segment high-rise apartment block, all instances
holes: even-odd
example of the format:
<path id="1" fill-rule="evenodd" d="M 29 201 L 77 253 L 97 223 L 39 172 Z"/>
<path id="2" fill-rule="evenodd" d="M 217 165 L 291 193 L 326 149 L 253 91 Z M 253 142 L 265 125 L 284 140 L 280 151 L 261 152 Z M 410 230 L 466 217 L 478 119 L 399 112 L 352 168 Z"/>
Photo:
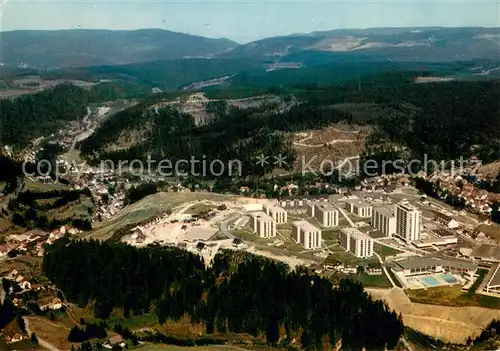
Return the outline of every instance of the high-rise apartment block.
<path id="1" fill-rule="evenodd" d="M 362 232 L 356 228 L 342 228 L 340 236 L 340 244 L 346 251 L 351 253 L 355 256 L 359 258 L 367 258 L 373 256 L 373 239 L 366 234 Z"/>
<path id="2" fill-rule="evenodd" d="M 264 212 L 257 212 L 252 214 L 253 219 L 252 222 L 252 228 L 255 233 L 261 238 L 271 238 L 276 237 L 276 224 L 275 220 Z"/>
<path id="3" fill-rule="evenodd" d="M 400 201 L 396 206 L 396 234 L 403 239 L 408 243 L 420 239 L 421 212 L 418 208 L 412 205 L 407 201 Z"/>
<path id="4" fill-rule="evenodd" d="M 354 214 L 360 217 L 366 218 L 370 218 L 372 215 L 372 206 L 365 202 L 364 202 L 357 199 L 355 200 L 347 200 L 345 204 L 345 207 L 349 212 Z"/>
<path id="5" fill-rule="evenodd" d="M 378 230 L 386 236 L 390 237 L 396 233 L 396 216 L 394 211 L 395 207 L 394 206 L 390 207 L 384 207 L 374 207 L 372 211 L 372 215 L 371 222 L 372 226 Z"/>
<path id="6" fill-rule="evenodd" d="M 295 242 L 300 244 L 306 249 L 317 249 L 321 248 L 321 240 L 322 242 L 321 230 L 304 220 L 292 222 L 292 238 Z"/>

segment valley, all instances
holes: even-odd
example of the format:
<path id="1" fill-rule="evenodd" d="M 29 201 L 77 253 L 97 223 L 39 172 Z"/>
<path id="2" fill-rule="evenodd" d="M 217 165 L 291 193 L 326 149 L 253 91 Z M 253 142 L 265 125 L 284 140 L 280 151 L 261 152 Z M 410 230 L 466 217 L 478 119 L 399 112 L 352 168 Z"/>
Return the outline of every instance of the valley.
<path id="1" fill-rule="evenodd" d="M 500 149 L 498 28 L 407 27 L 401 28 L 341 29 L 263 38 L 241 44 L 226 38 L 211 38 L 161 29 L 117 30 L 14 30 L 2 32 L 0 117 L 0 350 L 207 350 L 484 350 L 499 347 L 500 293 Z"/>

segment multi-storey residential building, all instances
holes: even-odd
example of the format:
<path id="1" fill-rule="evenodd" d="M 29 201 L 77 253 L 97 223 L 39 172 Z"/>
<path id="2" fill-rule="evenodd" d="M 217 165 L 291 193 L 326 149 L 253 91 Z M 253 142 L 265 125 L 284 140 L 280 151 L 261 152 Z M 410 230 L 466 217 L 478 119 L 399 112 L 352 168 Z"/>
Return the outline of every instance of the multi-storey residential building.
<path id="1" fill-rule="evenodd" d="M 360 217 L 366 218 L 370 218 L 372 215 L 372 206 L 365 202 L 364 202 L 357 199 L 355 200 L 347 200 L 345 204 L 345 207 L 349 212 L 354 214 Z"/>
<path id="2" fill-rule="evenodd" d="M 348 252 L 350 252 L 354 255 L 359 258 L 367 258 L 373 256 L 373 240 L 366 234 L 362 232 L 356 228 L 342 228 L 340 236 L 340 245 Z"/>
<path id="3" fill-rule="evenodd" d="M 266 207 L 267 213 L 270 216 L 275 220 L 277 224 L 282 224 L 287 222 L 287 212 L 281 207 L 277 206 L 273 206 L 271 207 Z"/>
<path id="4" fill-rule="evenodd" d="M 381 232 L 386 236 L 390 237 L 394 234 L 396 234 L 396 218 L 394 208 L 394 206 L 390 207 L 384 207 L 374 207 L 372 211 L 372 215 L 371 222 L 372 226 Z"/>
<path id="5" fill-rule="evenodd" d="M 306 213 L 311 217 L 315 217 L 316 207 L 319 203 L 320 202 L 315 201 L 311 201 L 306 204 Z"/>
<path id="6" fill-rule="evenodd" d="M 323 227 L 333 227 L 338 226 L 339 220 L 339 212 L 333 205 L 329 204 L 316 204 L 314 211 L 314 217 L 320 222 Z"/>
<path id="7" fill-rule="evenodd" d="M 403 200 L 396 205 L 396 234 L 403 239 L 408 243 L 412 241 L 420 239 L 421 211 L 407 201 Z"/>
<path id="8" fill-rule="evenodd" d="M 295 242 L 300 244 L 306 249 L 317 249 L 321 248 L 321 240 L 322 242 L 321 230 L 316 227 L 308 222 L 303 220 L 292 222 L 292 238 Z"/>
<path id="9" fill-rule="evenodd" d="M 259 237 L 264 238 L 269 238 L 276 237 L 276 224 L 275 220 L 264 212 L 257 212 L 252 214 L 253 219 L 252 224 L 252 229 Z"/>

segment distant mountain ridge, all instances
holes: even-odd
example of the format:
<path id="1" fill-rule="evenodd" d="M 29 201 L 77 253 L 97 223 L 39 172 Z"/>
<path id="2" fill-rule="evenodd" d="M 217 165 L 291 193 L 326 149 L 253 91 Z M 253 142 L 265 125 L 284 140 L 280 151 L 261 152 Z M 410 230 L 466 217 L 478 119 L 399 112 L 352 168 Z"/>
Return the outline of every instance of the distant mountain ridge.
<path id="1" fill-rule="evenodd" d="M 30 30 L 1 32 L 3 63 L 9 66 L 17 66 L 59 68 L 81 66 L 122 65 L 165 60 L 191 58 L 213 58 L 250 59 L 267 64 L 294 62 L 302 66 L 310 66 L 334 63 L 338 60 L 361 61 L 440 62 L 465 61 L 481 59 L 490 60 L 500 60 L 500 28 L 461 27 L 457 28 L 425 27 L 401 28 L 341 29 L 267 38 L 242 45 L 225 38 L 213 39 L 159 29 L 121 30 L 68 30 L 44 31 Z"/>
<path id="2" fill-rule="evenodd" d="M 227 38 L 215 39 L 158 29 L 122 30 L 98 30 L 77 29 L 73 30 L 56 30 L 52 31 L 32 30 L 24 30 L 1 32 L 3 63 L 7 65 L 19 65 L 31 67 L 61 67 L 107 65 L 114 65 L 191 57 L 211 57 L 225 52 L 239 45 Z"/>
<path id="3" fill-rule="evenodd" d="M 367 57 L 374 61 L 380 60 L 441 62 L 480 59 L 487 59 L 496 60 L 500 59 L 500 28 L 479 28 L 471 27 L 451 28 L 429 27 L 413 27 L 406 28 L 343 29 L 285 36 L 264 39 L 239 46 L 233 50 L 219 55 L 223 57 L 249 57 L 254 59 L 259 58 L 278 61 L 290 61 L 294 59 L 303 64 L 308 64 L 297 57 L 316 55 L 348 55 L 352 57 Z"/>

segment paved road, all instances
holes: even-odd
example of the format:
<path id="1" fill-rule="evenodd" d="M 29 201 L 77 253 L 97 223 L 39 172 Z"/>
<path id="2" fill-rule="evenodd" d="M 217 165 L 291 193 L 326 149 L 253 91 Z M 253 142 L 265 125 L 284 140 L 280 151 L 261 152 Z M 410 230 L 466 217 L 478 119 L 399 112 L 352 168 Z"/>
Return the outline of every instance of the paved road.
<path id="1" fill-rule="evenodd" d="M 241 216 L 241 214 L 239 213 L 233 213 L 229 215 L 226 218 L 219 222 L 219 229 L 221 233 L 230 239 L 234 239 L 235 237 L 230 231 L 229 226 L 229 222 L 235 220 Z"/>
<path id="2" fill-rule="evenodd" d="M 0 305 L 2 305 L 3 306 L 5 298 L 5 291 L 2 284 L 1 279 L 0 281 Z"/>
<path id="3" fill-rule="evenodd" d="M 39 345 L 51 351 L 62 351 L 60 350 L 51 344 L 46 341 L 42 339 L 41 339 L 39 335 L 37 335 Z M 33 332 L 29 326 L 29 322 L 28 318 L 24 317 L 23 318 L 23 319 L 25 323 L 26 331 L 30 337 Z"/>
<path id="4" fill-rule="evenodd" d="M 351 220 L 346 211 L 340 206 L 336 207 L 343 216 L 349 223 L 351 227 L 356 228 L 356 227 L 355 223 Z"/>
<path id="5" fill-rule="evenodd" d="M 383 271 L 386 276 L 390 282 L 393 288 L 399 288 L 395 283 L 393 280 L 386 267 L 384 266 L 383 261 L 379 254 L 375 252 L 373 252 L 374 254 L 378 259 L 381 265 Z"/>
<path id="6" fill-rule="evenodd" d="M 76 143 L 86 138 L 90 135 L 91 132 L 89 131 L 84 131 L 84 132 L 77 134 L 73 140 L 72 144 L 68 152 L 69 153 L 71 153 L 74 149 L 76 145 Z M 85 117 L 83 118 L 82 122 L 84 122 L 88 119 L 91 114 L 91 110 L 88 106 L 87 108 L 87 113 Z"/>
<path id="7" fill-rule="evenodd" d="M 413 347 L 412 347 L 404 337 L 401 338 L 401 339 L 408 351 L 414 351 Z"/>

